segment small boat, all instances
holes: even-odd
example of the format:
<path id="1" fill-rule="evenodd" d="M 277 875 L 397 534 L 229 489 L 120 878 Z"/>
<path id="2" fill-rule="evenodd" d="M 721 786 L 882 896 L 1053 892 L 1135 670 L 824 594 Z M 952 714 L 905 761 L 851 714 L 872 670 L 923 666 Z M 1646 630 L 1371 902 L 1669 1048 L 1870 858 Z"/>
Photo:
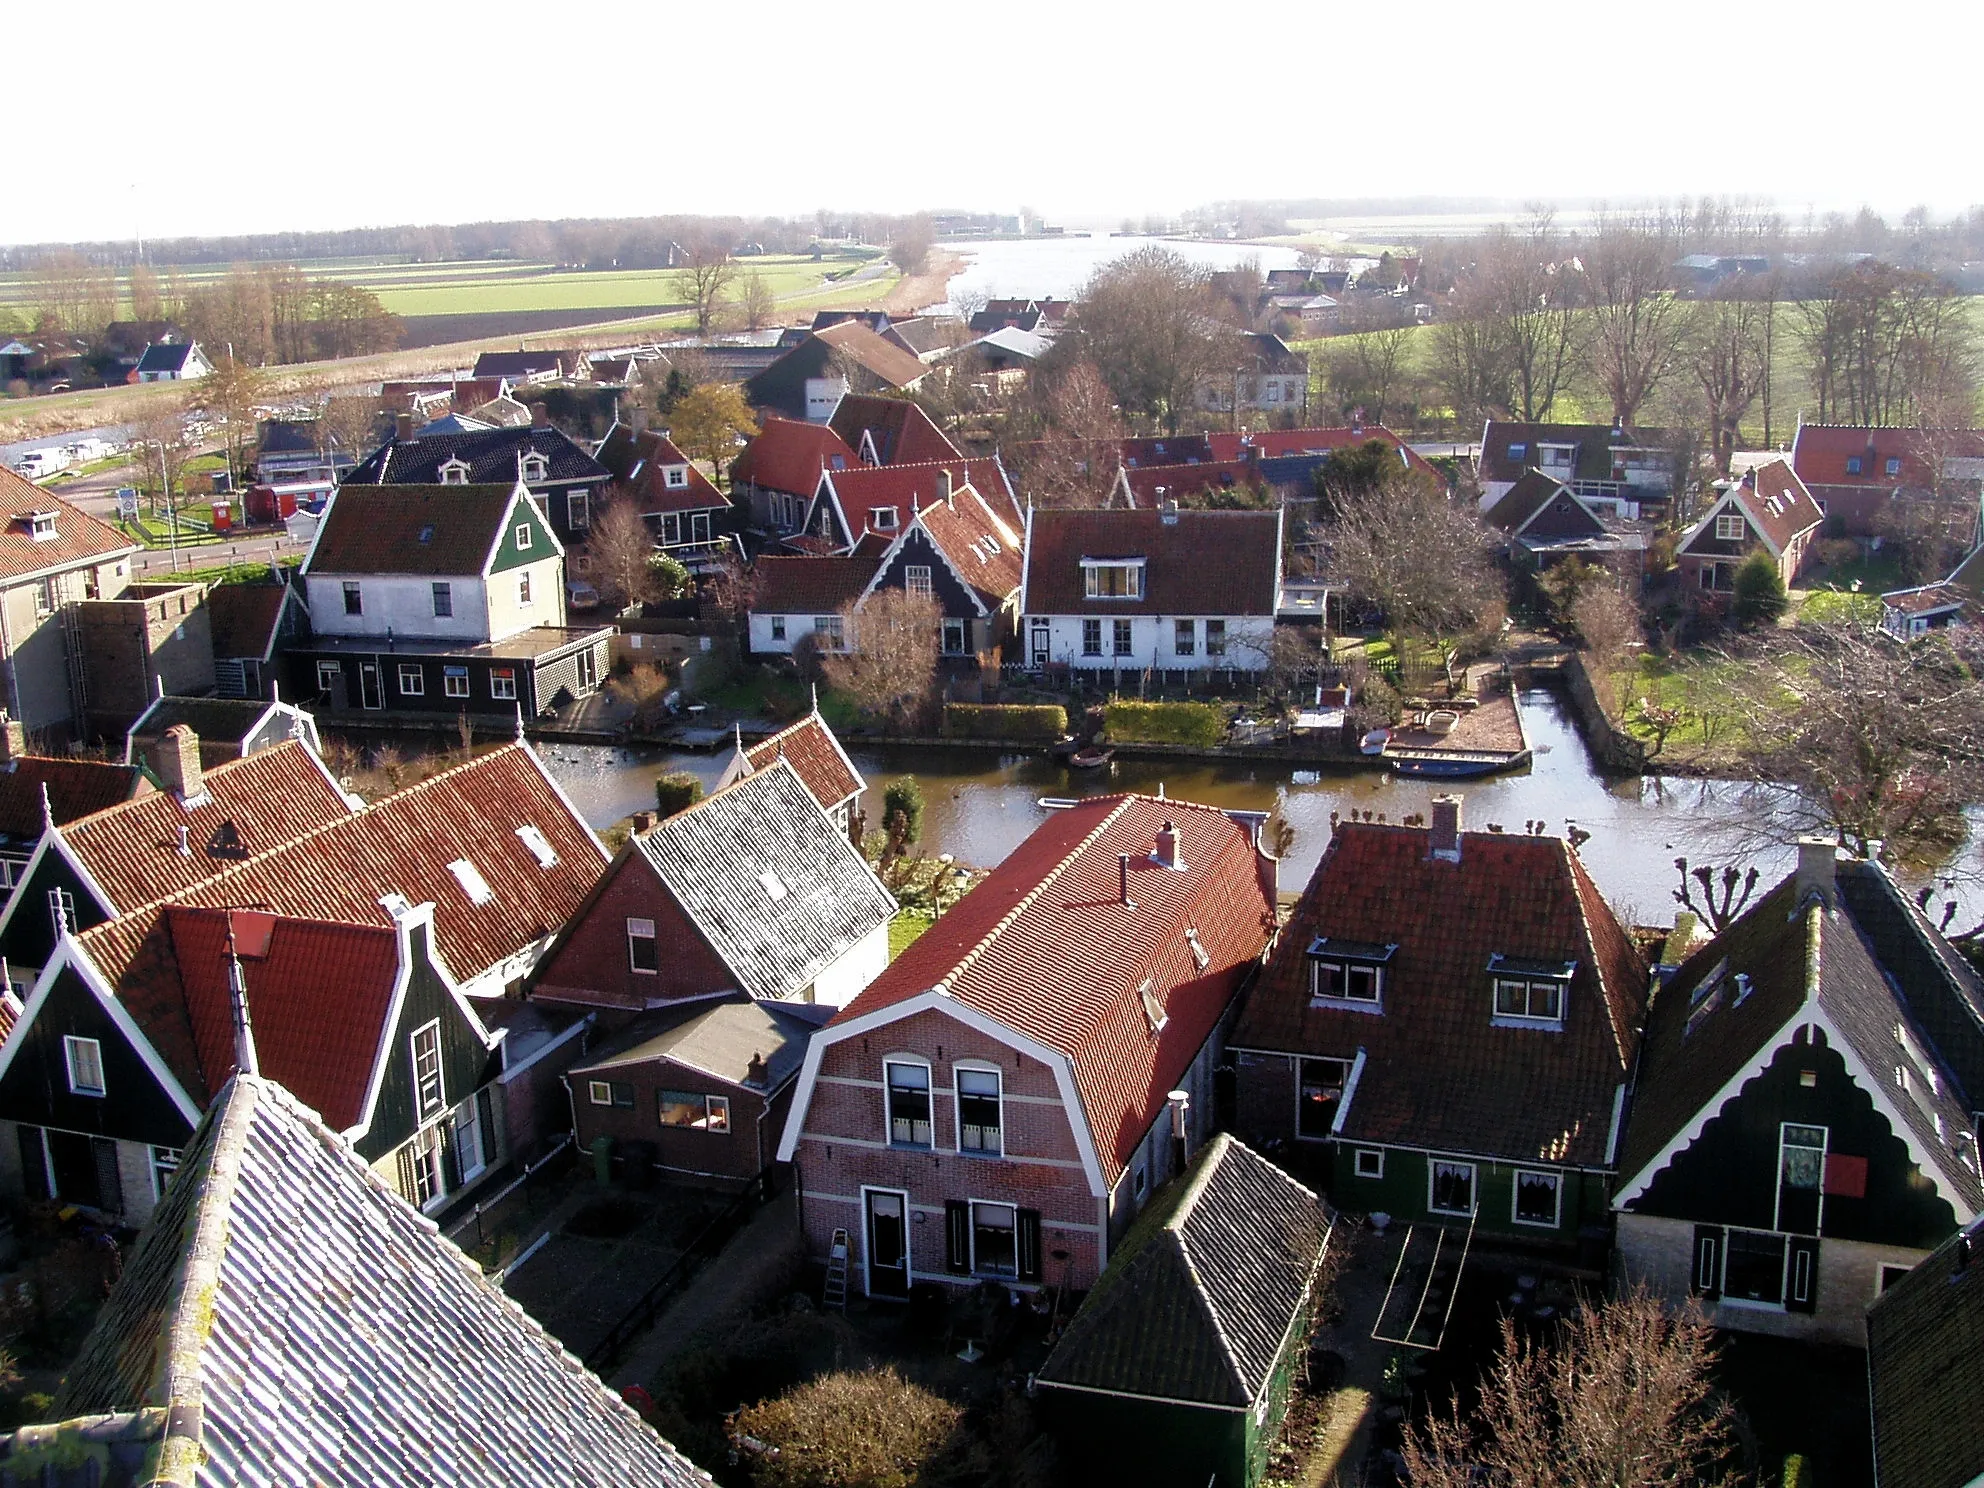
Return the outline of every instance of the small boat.
<path id="1" fill-rule="evenodd" d="M 1064 735 L 1048 746 L 1047 753 L 1050 759 L 1065 760 L 1080 750 L 1082 746 L 1080 741 L 1075 735 Z"/>
<path id="2" fill-rule="evenodd" d="M 1521 762 L 1520 757 L 1475 757 L 1391 756 L 1388 761 L 1398 776 L 1413 778 L 1461 779 L 1483 777 L 1516 767 Z"/>
<path id="3" fill-rule="evenodd" d="M 1454 731 L 1460 719 L 1460 714 L 1454 709 L 1440 709 L 1429 712 L 1426 716 L 1424 726 L 1426 731 L 1437 737 L 1445 737 Z"/>
<path id="4" fill-rule="evenodd" d="M 1364 735 L 1360 745 L 1361 752 L 1367 755 L 1377 755 L 1382 753 L 1390 739 L 1390 730 L 1386 728 L 1378 728 L 1370 731 Z"/>
<path id="5" fill-rule="evenodd" d="M 1072 809 L 1082 804 L 1078 799 L 1070 798 L 1044 796 L 1037 799 L 1036 806 L 1044 810 L 1063 810 Z"/>
<path id="6" fill-rule="evenodd" d="M 1070 768 L 1084 770 L 1097 769 L 1109 764 L 1113 760 L 1114 749 L 1091 747 L 1077 751 L 1066 760 Z"/>

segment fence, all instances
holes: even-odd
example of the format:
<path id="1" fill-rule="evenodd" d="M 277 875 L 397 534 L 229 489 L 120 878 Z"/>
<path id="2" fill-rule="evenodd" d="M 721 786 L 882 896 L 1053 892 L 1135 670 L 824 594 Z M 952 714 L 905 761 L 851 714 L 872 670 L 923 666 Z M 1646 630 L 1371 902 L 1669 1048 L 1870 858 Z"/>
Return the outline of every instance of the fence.
<path id="1" fill-rule="evenodd" d="M 584 1357 L 584 1364 L 597 1372 L 617 1359 L 628 1343 L 650 1327 L 667 1304 L 682 1291 L 708 1261 L 714 1259 L 756 1211 L 779 1195 L 783 1170 L 778 1165 L 769 1165 L 758 1173 L 686 1246 L 675 1262 L 657 1279 Z"/>

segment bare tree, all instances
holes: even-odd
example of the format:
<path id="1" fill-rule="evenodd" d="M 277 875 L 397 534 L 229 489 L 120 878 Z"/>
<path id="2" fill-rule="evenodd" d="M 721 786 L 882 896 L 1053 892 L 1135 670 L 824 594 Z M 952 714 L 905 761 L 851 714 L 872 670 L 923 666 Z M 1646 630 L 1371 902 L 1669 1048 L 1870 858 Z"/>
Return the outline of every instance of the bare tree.
<path id="1" fill-rule="evenodd" d="M 1229 375 L 1236 362 L 1231 344 L 1233 332 L 1220 320 L 1206 271 L 1172 250 L 1151 245 L 1098 268 L 1078 298 L 1075 324 L 1062 339 L 1073 355 L 1093 362 L 1110 389 L 1115 403 L 1123 412 L 1174 431 L 1196 405 L 1202 383 Z"/>
<path id="2" fill-rule="evenodd" d="M 929 699 L 933 691 L 942 613 L 934 597 L 901 589 L 881 589 L 869 595 L 865 602 L 851 601 L 840 610 L 845 649 L 824 653 L 821 663 L 829 685 L 843 693 L 865 711 L 900 727 Z"/>
<path id="3" fill-rule="evenodd" d="M 1436 322 L 1432 335 L 1435 382 L 1462 429 L 1478 434 L 1485 420 L 1507 412 L 1515 405 L 1514 376 L 1507 343 L 1491 320 L 1464 302 L 1446 319 Z"/>
<path id="4" fill-rule="evenodd" d="M 1570 607 L 1570 618 L 1598 675 L 1608 675 L 1624 655 L 1631 644 L 1640 638 L 1639 613 L 1613 577 L 1608 574 L 1586 587 Z"/>
<path id="5" fill-rule="evenodd" d="M 1589 359 L 1594 378 L 1609 399 L 1614 423 L 1628 427 L 1673 362 L 1688 322 L 1682 305 L 1671 292 L 1669 272 L 1674 256 L 1674 240 L 1664 221 L 1655 217 L 1608 220 L 1582 254 L 1584 289 L 1590 305 L 1591 327 Z"/>
<path id="6" fill-rule="evenodd" d="M 1479 267 L 1479 286 L 1468 309 L 1488 320 L 1508 365 L 1516 412 L 1525 421 L 1546 420 L 1581 350 L 1582 324 L 1577 313 L 1584 301 L 1582 265 L 1559 244 L 1551 211 L 1538 207 L 1519 231 L 1498 230 L 1491 238 Z"/>
<path id="7" fill-rule="evenodd" d="M 1689 309 L 1681 354 L 1704 400 L 1717 473 L 1728 475 L 1743 416 L 1764 390 L 1768 374 L 1769 320 L 1775 308 L 1772 303 L 1747 296 L 1740 281 L 1731 281 Z"/>
<path id="8" fill-rule="evenodd" d="M 747 329 L 754 332 L 762 329 L 770 324 L 776 312 L 776 298 L 768 281 L 755 269 L 743 275 L 737 298 L 738 309 Z"/>
<path id="9" fill-rule="evenodd" d="M 1105 502 L 1120 466 L 1121 442 L 1128 432 L 1105 381 L 1092 362 L 1081 360 L 1036 374 L 1028 384 L 1043 428 L 1039 439 L 1014 448 L 1013 455 L 1022 488 L 1035 504 L 1053 507 L 1094 507 Z"/>
<path id="10" fill-rule="evenodd" d="M 707 235 L 692 240 L 686 250 L 686 262 L 675 274 L 675 290 L 688 302 L 695 316 L 697 335 L 706 337 L 711 333 L 729 289 L 737 274 L 737 267 L 724 241 Z"/>
<path id="11" fill-rule="evenodd" d="M 256 438 L 258 412 L 270 397 L 266 375 L 223 351 L 213 359 L 213 370 L 193 384 L 191 406 L 208 415 L 222 426 L 223 446 L 231 474 L 244 470 L 244 456 Z"/>
<path id="12" fill-rule="evenodd" d="M 1424 482 L 1400 476 L 1386 479 L 1374 489 L 1346 492 L 1334 521 L 1322 531 L 1328 571 L 1343 587 L 1380 605 L 1392 630 L 1437 640 L 1476 628 L 1501 602 L 1500 586 L 1489 558 L 1491 536 L 1470 505 L 1454 502 Z"/>
<path id="13" fill-rule="evenodd" d="M 1465 1418 L 1456 1406 L 1409 1431 L 1404 1444 L 1408 1480 L 1418 1488 L 1700 1488 L 1729 1481 L 1727 1465 L 1734 1452 L 1730 1408 L 1714 1396 L 1711 1373 L 1716 1357 L 1713 1330 L 1698 1312 L 1670 1314 L 1650 1292 L 1637 1288 L 1609 1304 L 1586 1304 L 1566 1320 L 1550 1348 L 1519 1337 L 1513 1320 L 1503 1320 L 1501 1350 L 1481 1379 L 1479 1408 Z"/>
<path id="14" fill-rule="evenodd" d="M 620 496 L 611 501 L 595 518 L 585 545 L 599 586 L 609 603 L 620 609 L 658 598 L 659 584 L 651 562 L 657 551 L 653 534 L 630 496 Z"/>
<path id="15" fill-rule="evenodd" d="M 922 273 L 927 266 L 935 241 L 934 227 L 928 217 L 919 215 L 904 222 L 894 233 L 888 251 L 889 259 L 905 277 L 912 277 Z"/>

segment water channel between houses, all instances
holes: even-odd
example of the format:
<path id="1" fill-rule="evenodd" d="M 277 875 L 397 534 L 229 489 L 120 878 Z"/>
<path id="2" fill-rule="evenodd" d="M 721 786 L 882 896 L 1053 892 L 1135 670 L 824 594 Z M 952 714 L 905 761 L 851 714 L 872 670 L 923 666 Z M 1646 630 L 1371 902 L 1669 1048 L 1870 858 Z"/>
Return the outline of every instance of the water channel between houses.
<path id="1" fill-rule="evenodd" d="M 1559 694 L 1537 688 L 1520 696 L 1536 760 L 1526 771 L 1487 779 L 1451 782 L 1401 780 L 1388 772 L 1316 773 L 1287 763 L 1181 759 L 1122 761 L 1097 772 L 1072 771 L 1035 753 L 946 748 L 848 746 L 850 755 L 871 786 L 862 803 L 873 819 L 880 811 L 880 786 L 898 775 L 915 775 L 926 800 L 923 850 L 989 868 L 1000 861 L 1047 817 L 1037 800 L 1130 790 L 1169 795 L 1219 807 L 1270 810 L 1279 803 L 1297 838 L 1279 873 L 1284 892 L 1304 887 L 1329 839 L 1331 812 L 1381 813 L 1392 822 L 1427 810 L 1433 796 L 1449 790 L 1463 794 L 1465 826 L 1521 832 L 1531 819 L 1560 835 L 1569 821 L 1590 834 L 1581 855 L 1607 898 L 1643 923 L 1666 924 L 1672 918 L 1677 855 L 1699 862 L 1755 862 L 1767 887 L 1795 861 L 1796 799 L 1788 789 L 1722 781 L 1652 777 L 1609 780 L 1595 771 L 1575 723 Z M 685 770 L 713 786 L 730 751 L 703 754 L 551 743 L 540 746 L 552 771 L 590 823 L 600 829 L 653 804 L 653 780 L 662 770 Z M 1984 865 L 1977 831 L 1952 864 L 1967 924 L 1975 922 Z"/>

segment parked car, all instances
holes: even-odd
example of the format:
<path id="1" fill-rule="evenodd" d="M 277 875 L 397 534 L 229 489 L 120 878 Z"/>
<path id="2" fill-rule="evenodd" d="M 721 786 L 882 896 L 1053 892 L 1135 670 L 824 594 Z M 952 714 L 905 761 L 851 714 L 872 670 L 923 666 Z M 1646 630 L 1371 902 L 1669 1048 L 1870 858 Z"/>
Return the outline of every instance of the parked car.
<path id="1" fill-rule="evenodd" d="M 600 593 L 593 584 L 583 581 L 571 581 L 567 583 L 568 608 L 575 611 L 588 611 L 598 608 L 601 602 Z"/>

